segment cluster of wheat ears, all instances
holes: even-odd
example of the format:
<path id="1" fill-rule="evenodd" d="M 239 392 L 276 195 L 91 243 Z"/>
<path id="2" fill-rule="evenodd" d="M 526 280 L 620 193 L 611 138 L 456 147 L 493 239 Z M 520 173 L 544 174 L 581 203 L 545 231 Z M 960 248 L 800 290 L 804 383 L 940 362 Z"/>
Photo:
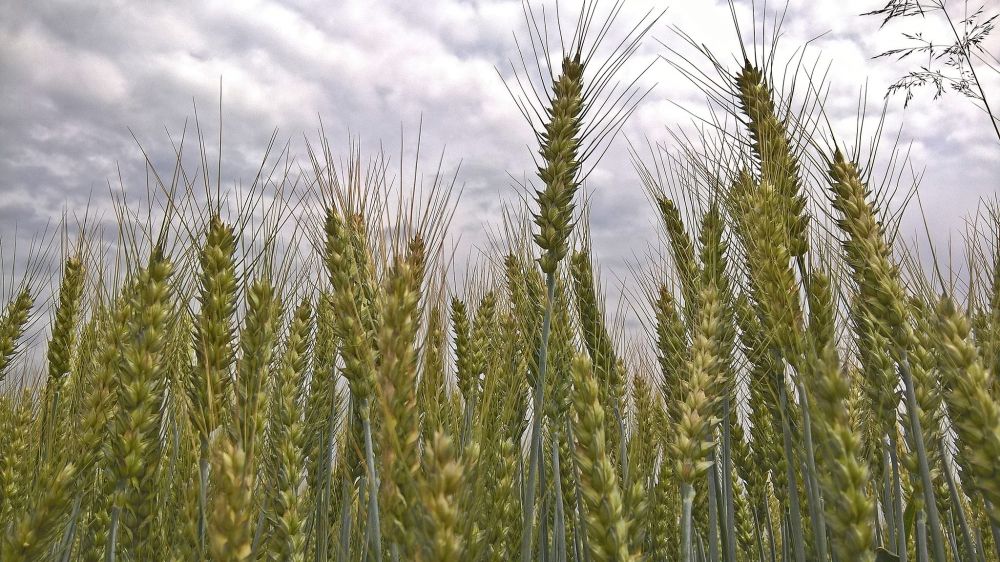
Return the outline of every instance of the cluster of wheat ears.
<path id="1" fill-rule="evenodd" d="M 820 133 L 818 87 L 797 106 L 791 87 L 774 87 L 773 54 L 728 67 L 709 57 L 715 77 L 699 81 L 735 127 L 721 123 L 672 157 L 636 158 L 636 168 L 662 220 L 662 255 L 653 257 L 632 303 L 644 327 L 633 342 L 606 313 L 580 202 L 587 166 L 631 106 L 598 101 L 623 98 L 607 85 L 650 26 L 637 26 L 600 65 L 592 54 L 606 33 L 587 8 L 535 101 L 515 95 L 537 130 L 537 189 L 510 213 L 479 268 L 450 284 L 444 232 L 453 209 L 448 182 L 407 186 L 413 197 L 391 197 L 391 184 L 403 182 L 380 155 L 364 164 L 354 145 L 340 162 L 326 141 L 308 148 L 309 164 L 294 174 L 287 158 L 266 169 L 236 203 L 222 193 L 201 144 L 197 174 L 185 171 L 179 146 L 174 174 L 151 182 L 150 206 L 162 212 L 159 222 L 118 205 L 118 240 L 108 245 L 88 229 L 64 244 L 62 274 L 45 311 L 37 266 L 10 285 L 0 327 L 0 524 L 2 561 L 41 560 L 340 560 L 664 560 L 726 562 L 900 560 L 998 561 L 1000 524 L 1000 261 L 996 253 L 997 214 L 983 213 L 968 246 L 969 278 L 964 285 L 929 273 L 896 238 L 888 184 L 870 172 L 874 161 Z M 27 334 L 42 315 L 43 370 L 29 368 Z"/>

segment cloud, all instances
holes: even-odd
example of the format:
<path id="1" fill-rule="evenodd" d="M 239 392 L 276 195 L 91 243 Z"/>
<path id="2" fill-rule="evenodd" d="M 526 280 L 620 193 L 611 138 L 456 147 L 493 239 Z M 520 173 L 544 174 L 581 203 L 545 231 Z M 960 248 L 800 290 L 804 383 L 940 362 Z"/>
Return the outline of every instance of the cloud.
<path id="1" fill-rule="evenodd" d="M 192 99 L 213 139 L 220 80 L 222 85 L 224 174 L 228 185 L 251 178 L 273 129 L 302 156 L 302 134 L 314 137 L 320 114 L 335 145 L 345 150 L 349 132 L 361 135 L 364 147 L 398 146 L 401 127 L 412 140 L 420 120 L 427 155 L 445 148 L 445 170 L 461 167 L 459 181 L 466 187 L 452 227 L 465 249 L 485 243 L 485 224 L 498 225 L 500 200 L 514 201 L 520 195 L 510 178 L 532 173 L 532 135 L 497 74 L 510 77 L 509 61 L 518 59 L 512 32 L 524 37 L 521 4 L 518 0 L 430 0 L 421 3 L 396 0 L 348 0 L 330 3 L 310 0 L 230 2 L 217 0 L 149 4 L 78 2 L 8 3 L 0 38 L 0 237 L 26 236 L 66 208 L 108 208 L 107 182 L 117 186 L 120 168 L 125 186 L 140 193 L 146 186 L 146 169 L 131 132 L 158 166 L 170 167 L 174 156 L 166 130 L 176 139 L 192 113 Z M 704 95 L 658 55 L 677 61 L 670 48 L 704 64 L 671 26 L 675 26 L 717 53 L 722 63 L 735 68 L 739 46 L 728 7 L 723 1 L 680 2 L 634 1 L 624 3 L 623 26 L 651 9 L 669 9 L 625 71 L 626 75 L 656 61 L 642 83 L 657 86 L 642 103 L 589 181 L 594 245 L 602 264 L 624 275 L 625 262 L 656 240 L 655 221 L 626 149 L 625 138 L 643 148 L 648 141 L 674 145 L 670 131 L 678 126 L 689 131 L 705 106 Z M 893 134 L 904 123 L 900 140 L 910 144 L 915 172 L 924 174 L 924 203 L 934 207 L 933 225 L 944 236 L 975 208 L 977 197 L 995 192 L 1000 168 L 996 143 L 980 114 L 962 99 L 938 103 L 920 95 L 905 112 L 899 99 L 889 100 L 886 130 Z M 811 39 L 806 61 L 819 60 L 822 72 L 829 63 L 827 110 L 841 138 L 853 139 L 859 92 L 867 87 L 872 116 L 880 107 L 882 92 L 907 67 L 871 56 L 898 42 L 897 28 L 879 31 L 877 19 L 858 17 L 871 3 L 859 0 L 792 0 L 785 15 L 779 57 L 786 59 Z M 735 7 L 746 36 L 752 31 L 750 4 L 740 1 Z M 920 222 L 911 213 L 903 227 L 915 230 Z"/>

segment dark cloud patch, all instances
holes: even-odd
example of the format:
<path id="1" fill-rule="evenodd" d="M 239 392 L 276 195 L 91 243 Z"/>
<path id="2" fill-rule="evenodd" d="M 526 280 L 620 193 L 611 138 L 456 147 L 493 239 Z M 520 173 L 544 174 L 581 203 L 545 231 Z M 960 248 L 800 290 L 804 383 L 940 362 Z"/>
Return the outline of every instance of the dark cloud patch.
<path id="1" fill-rule="evenodd" d="M 112 219 L 110 190 L 120 189 L 118 174 L 131 202 L 145 199 L 148 169 L 140 145 L 167 182 L 175 163 L 175 147 L 184 135 L 188 168 L 196 163 L 193 101 L 197 104 L 213 169 L 217 154 L 219 86 L 221 78 L 223 187 L 248 186 L 258 170 L 265 146 L 276 128 L 279 150 L 288 143 L 299 164 L 306 168 L 305 139 L 316 141 L 320 115 L 336 152 L 345 153 L 352 135 L 359 136 L 366 155 L 383 146 L 395 159 L 402 134 L 405 160 L 411 158 L 421 120 L 424 173 L 430 173 L 443 149 L 445 171 L 461 166 L 458 184 L 464 187 L 450 233 L 465 257 L 499 228 L 502 200 L 519 209 L 521 198 L 532 196 L 514 185 L 534 173 L 531 148 L 534 139 L 497 74 L 510 78 L 508 60 L 518 58 L 511 31 L 522 31 L 520 0 L 327 1 L 126 3 L 18 2 L 0 0 L 0 145 L 0 236 L 26 238 L 63 212 L 90 207 L 107 221 Z M 978 116 L 961 104 L 917 100 L 906 113 L 895 101 L 888 106 L 890 128 L 906 121 L 903 139 L 914 138 L 913 169 L 925 171 L 922 194 L 926 206 L 933 206 L 932 227 L 943 236 L 959 227 L 979 196 L 995 193 L 1000 164 L 987 129 L 970 126 Z M 843 138 L 851 138 L 859 90 L 867 80 L 873 107 L 899 68 L 869 60 L 883 46 L 871 22 L 855 16 L 865 9 L 860 0 L 790 1 L 783 44 L 787 53 L 830 30 L 810 47 L 825 62 L 832 61 L 827 109 Z M 624 264 L 657 237 L 652 211 L 620 137 L 586 185 L 591 205 L 591 237 L 608 281 L 627 275 Z M 673 148 L 667 128 L 693 123 L 685 109 L 700 110 L 705 98 L 662 60 L 648 72 L 644 84 L 659 84 L 623 130 L 635 144 L 660 141 Z M 730 19 L 724 1 L 674 3 L 653 36 L 683 51 L 684 43 L 666 27 L 675 24 L 717 52 L 726 64 L 738 50 L 734 34 L 718 32 Z M 626 3 L 623 25 L 664 2 L 645 0 Z M 637 54 L 634 67 L 639 69 L 665 50 L 651 39 Z M 909 215 L 903 228 L 917 229 L 920 222 Z M 750 8 L 742 1 L 736 11 L 747 16 Z M 575 8 L 564 3 L 564 16 Z"/>

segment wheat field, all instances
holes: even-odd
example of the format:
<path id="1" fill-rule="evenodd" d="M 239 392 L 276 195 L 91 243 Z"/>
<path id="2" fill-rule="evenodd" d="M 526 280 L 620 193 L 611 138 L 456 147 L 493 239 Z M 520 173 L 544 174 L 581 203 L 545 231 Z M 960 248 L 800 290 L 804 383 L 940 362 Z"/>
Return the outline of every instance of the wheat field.
<path id="1" fill-rule="evenodd" d="M 321 134 L 295 168 L 282 157 L 236 195 L 219 182 L 198 129 L 198 165 L 187 167 L 178 146 L 175 169 L 152 174 L 145 206 L 117 201 L 114 239 L 92 225 L 62 228 L 57 278 L 41 274 L 42 253 L 30 251 L 4 288 L 0 327 L 0 558 L 4 561 L 401 561 L 518 560 L 734 562 L 1000 561 L 1000 206 L 985 201 L 966 239 L 967 277 L 952 271 L 942 256 L 930 265 L 897 237 L 900 193 L 889 172 L 897 152 L 878 153 L 824 120 L 820 88 L 785 82 L 772 53 L 749 47 L 734 66 L 705 52 L 706 61 L 676 61 L 724 119 L 673 151 L 632 152 L 637 175 L 658 215 L 662 235 L 627 303 L 640 328 L 626 331 L 601 286 L 602 273 L 591 250 L 583 185 L 641 97 L 613 89 L 625 63 L 658 18 L 622 23 L 587 4 L 561 42 L 550 44 L 529 24 L 529 58 L 554 62 L 537 89 L 507 85 L 535 132 L 537 170 L 523 201 L 506 209 L 494 241 L 475 265 L 456 264 L 448 245 L 449 222 L 456 209 L 455 177 L 395 170 L 385 153 L 365 154 L 353 143 L 340 152 Z M 612 26 L 625 26 L 624 40 L 610 46 L 601 40 Z M 532 85 L 533 62 L 519 74 Z"/>

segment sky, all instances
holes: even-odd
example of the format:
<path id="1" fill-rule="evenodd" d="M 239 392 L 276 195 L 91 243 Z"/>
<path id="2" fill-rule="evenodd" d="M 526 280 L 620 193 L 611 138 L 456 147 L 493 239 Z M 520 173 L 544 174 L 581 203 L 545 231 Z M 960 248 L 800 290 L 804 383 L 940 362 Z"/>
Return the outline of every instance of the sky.
<path id="1" fill-rule="evenodd" d="M 450 229 L 459 260 L 474 255 L 500 223 L 501 205 L 523 195 L 514 180 L 532 175 L 532 133 L 503 84 L 526 29 L 520 0 L 351 0 L 116 2 L 0 0 L 0 238 L 23 243 L 64 214 L 110 209 L 109 184 L 144 194 L 146 179 L 140 144 L 153 161 L 168 171 L 173 155 L 170 142 L 193 116 L 195 103 L 209 139 L 218 136 L 220 81 L 222 94 L 223 184 L 252 180 L 272 132 L 305 164 L 305 138 L 316 141 L 320 117 L 335 153 L 345 154 L 353 134 L 368 154 L 383 142 L 398 163 L 400 140 L 409 159 L 419 126 L 425 170 L 433 171 L 441 153 L 444 172 L 456 175 L 462 191 Z M 649 10 L 666 10 L 621 74 L 627 77 L 650 64 L 639 85 L 652 87 L 588 179 L 593 246 L 609 293 L 633 276 L 630 266 L 658 237 L 652 208 L 626 150 L 629 142 L 641 147 L 658 143 L 675 150 L 674 133 L 693 128 L 693 115 L 704 114 L 705 96 L 670 64 L 674 51 L 696 57 L 677 30 L 708 47 L 734 69 L 739 46 L 726 3 L 716 0 L 627 0 L 616 31 L 620 33 Z M 995 193 L 1000 172 L 1000 144 L 986 121 L 968 101 L 952 94 L 934 102 L 930 91 L 920 91 L 905 110 L 901 96 L 888 101 L 885 129 L 908 147 L 913 173 L 922 176 L 920 194 L 930 231 L 940 241 L 958 240 L 981 197 Z M 879 30 L 879 19 L 858 15 L 880 7 L 883 0 L 789 0 L 777 57 L 784 61 L 808 42 L 807 58 L 828 69 L 826 112 L 840 138 L 853 139 L 859 94 L 867 88 L 870 116 L 879 112 L 886 87 L 909 66 L 873 56 L 902 42 L 898 26 Z M 912 208 L 902 223 L 904 237 L 916 237 L 924 223 Z M 751 5 L 738 1 L 737 14 L 745 30 L 751 26 Z M 983 76 L 987 92 L 1000 93 L 998 75 Z M 575 13 L 575 2 L 563 1 L 562 15 Z M 770 2 L 765 17 L 773 19 L 780 2 Z M 554 3 L 536 0 L 535 5 L 552 11 Z M 1000 53 L 994 37 L 991 52 Z M 1000 10 L 995 0 L 986 9 Z"/>

